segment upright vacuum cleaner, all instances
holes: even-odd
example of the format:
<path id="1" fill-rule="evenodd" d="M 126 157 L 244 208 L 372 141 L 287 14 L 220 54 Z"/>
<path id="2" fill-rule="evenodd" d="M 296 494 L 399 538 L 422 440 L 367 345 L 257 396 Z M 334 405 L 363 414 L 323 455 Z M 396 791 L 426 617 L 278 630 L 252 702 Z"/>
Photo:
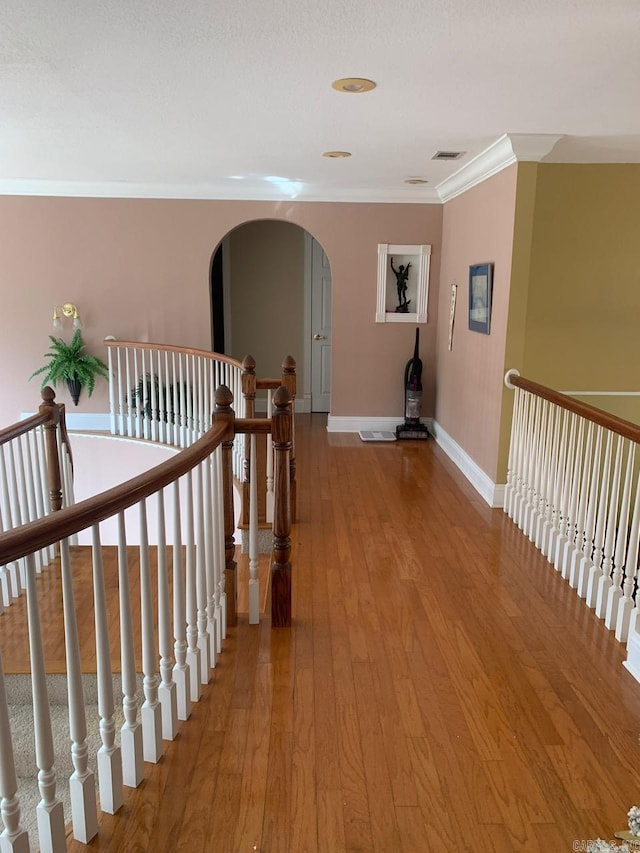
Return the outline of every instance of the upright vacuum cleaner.
<path id="1" fill-rule="evenodd" d="M 428 428 L 420 422 L 422 401 L 422 384 L 421 379 L 423 366 L 419 354 L 419 328 L 416 328 L 415 343 L 413 358 L 407 362 L 404 373 L 404 384 L 405 404 L 404 423 L 396 427 L 396 439 L 413 439 L 424 440 L 429 438 Z"/>

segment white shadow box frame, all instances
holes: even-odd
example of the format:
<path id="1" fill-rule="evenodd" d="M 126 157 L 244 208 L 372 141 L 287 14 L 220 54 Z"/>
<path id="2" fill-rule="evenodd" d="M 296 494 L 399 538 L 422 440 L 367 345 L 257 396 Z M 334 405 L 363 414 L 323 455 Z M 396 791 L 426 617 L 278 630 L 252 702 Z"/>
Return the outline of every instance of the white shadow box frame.
<path id="1" fill-rule="evenodd" d="M 431 245 L 404 245 L 378 244 L 378 270 L 376 322 L 414 323 L 427 323 L 428 288 Z M 406 283 L 406 291 L 404 295 L 411 310 L 399 313 L 396 308 L 400 303 L 400 298 L 397 275 L 392 268 L 391 263 L 392 258 L 395 269 L 399 272 L 401 265 L 405 271 L 410 263 L 409 273 Z"/>

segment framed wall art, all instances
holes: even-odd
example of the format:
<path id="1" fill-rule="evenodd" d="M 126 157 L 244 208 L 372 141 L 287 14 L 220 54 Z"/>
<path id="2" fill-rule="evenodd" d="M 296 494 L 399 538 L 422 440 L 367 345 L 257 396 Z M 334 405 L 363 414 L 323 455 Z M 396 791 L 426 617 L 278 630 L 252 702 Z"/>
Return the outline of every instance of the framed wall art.
<path id="1" fill-rule="evenodd" d="M 418 245 L 378 244 L 378 278 L 376 322 L 427 323 L 428 286 L 431 245 Z"/>
<path id="2" fill-rule="evenodd" d="M 492 299 L 493 263 L 472 264 L 469 268 L 469 315 L 468 326 L 470 330 L 485 334 L 490 334 L 490 324 Z"/>

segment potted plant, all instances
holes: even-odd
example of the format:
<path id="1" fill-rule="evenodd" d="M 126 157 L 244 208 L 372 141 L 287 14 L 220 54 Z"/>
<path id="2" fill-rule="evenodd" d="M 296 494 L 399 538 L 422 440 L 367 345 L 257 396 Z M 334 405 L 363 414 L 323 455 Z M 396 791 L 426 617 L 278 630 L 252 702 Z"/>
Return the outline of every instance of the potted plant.
<path id="1" fill-rule="evenodd" d="M 59 380 L 65 380 L 74 404 L 77 405 L 82 387 L 86 387 L 90 397 L 93 393 L 96 377 L 108 378 L 108 366 L 98 358 L 84 352 L 85 346 L 79 328 L 74 333 L 71 343 L 67 343 L 61 338 L 50 335 L 51 346 L 44 356 L 49 360 L 46 364 L 34 372 L 30 378 L 43 374 L 41 388 L 50 383 L 54 387 Z"/>

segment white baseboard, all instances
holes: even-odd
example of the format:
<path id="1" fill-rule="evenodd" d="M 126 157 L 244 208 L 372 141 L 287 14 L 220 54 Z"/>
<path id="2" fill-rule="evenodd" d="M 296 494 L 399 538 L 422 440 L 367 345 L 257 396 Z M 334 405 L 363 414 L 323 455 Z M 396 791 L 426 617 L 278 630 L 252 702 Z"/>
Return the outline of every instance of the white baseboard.
<path id="1" fill-rule="evenodd" d="M 89 432 L 110 432 L 111 428 L 110 413 L 76 413 L 70 412 L 67 407 L 66 414 L 66 423 L 67 429 L 76 431 Z M 20 418 L 23 419 L 29 417 L 34 413 L 21 413 Z"/>
<path id="2" fill-rule="evenodd" d="M 443 428 L 434 421 L 432 430 L 437 443 L 460 470 L 485 501 L 493 508 L 503 508 L 505 484 L 496 484 L 447 433 Z"/>
<path id="3" fill-rule="evenodd" d="M 395 427 L 403 423 L 403 417 L 379 417 L 335 416 L 329 415 L 327 421 L 327 432 L 340 432 L 383 431 L 395 430 Z M 421 421 L 431 430 L 432 419 L 425 418 Z"/>

